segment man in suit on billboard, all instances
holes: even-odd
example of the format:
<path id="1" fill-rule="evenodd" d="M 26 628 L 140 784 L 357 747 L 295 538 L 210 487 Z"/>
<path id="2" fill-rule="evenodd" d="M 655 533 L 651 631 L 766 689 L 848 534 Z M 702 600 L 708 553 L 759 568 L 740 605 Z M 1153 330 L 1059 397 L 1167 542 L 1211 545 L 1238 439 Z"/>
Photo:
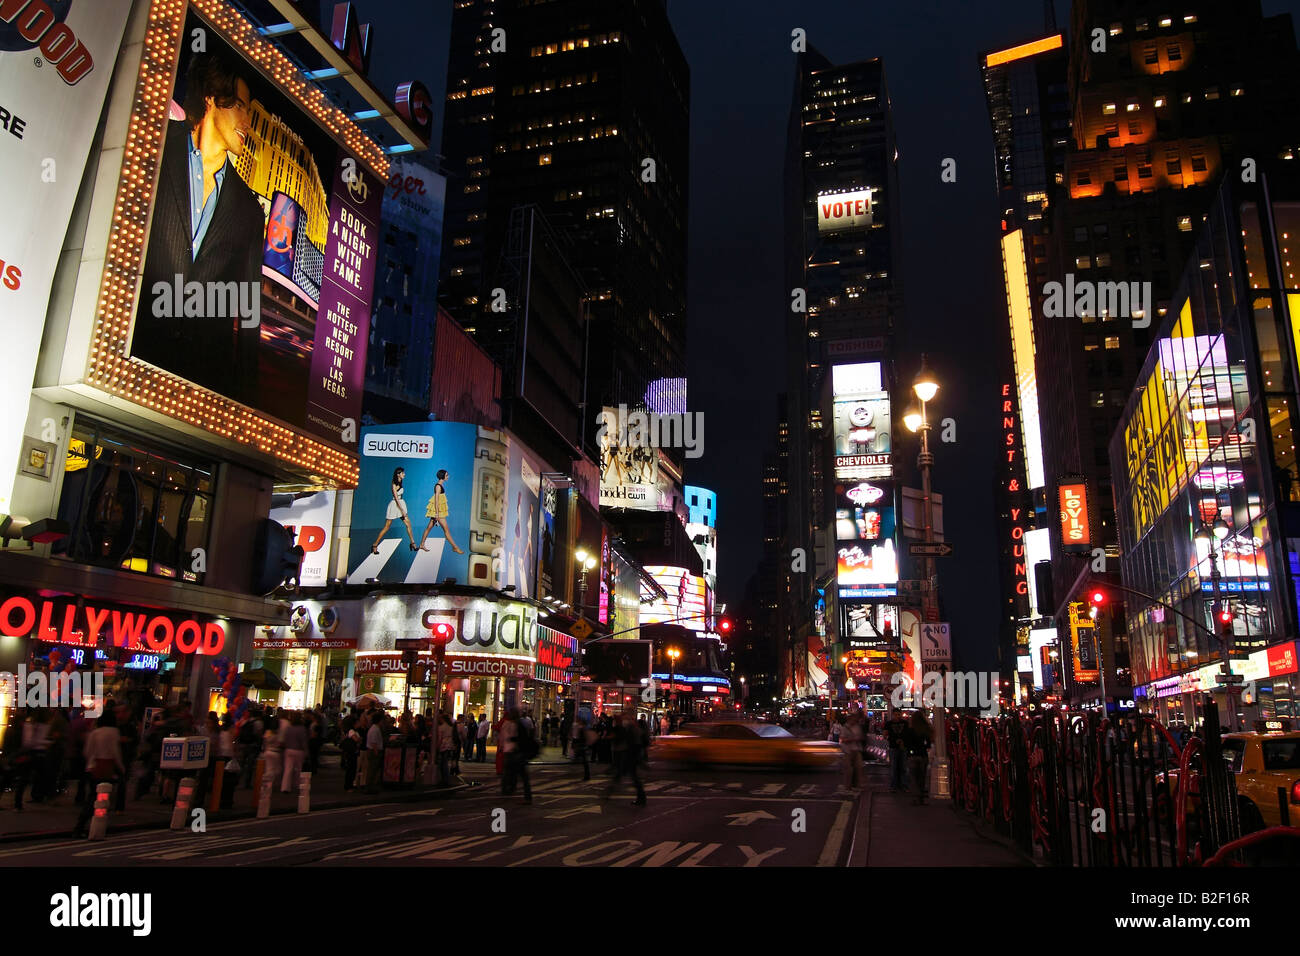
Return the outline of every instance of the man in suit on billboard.
<path id="1" fill-rule="evenodd" d="M 163 153 L 131 354 L 189 380 L 247 404 L 255 404 L 259 329 L 233 306 L 257 297 L 260 286 L 265 220 L 260 203 L 232 165 L 229 154 L 243 155 L 250 137 L 251 88 L 232 62 L 215 54 L 195 55 L 187 73 L 184 101 L 185 120 L 170 122 Z M 204 308 L 176 309 L 181 292 L 202 287 Z M 240 294 L 230 301 L 231 282 L 239 284 Z M 216 300 L 222 307 L 208 308 Z"/>

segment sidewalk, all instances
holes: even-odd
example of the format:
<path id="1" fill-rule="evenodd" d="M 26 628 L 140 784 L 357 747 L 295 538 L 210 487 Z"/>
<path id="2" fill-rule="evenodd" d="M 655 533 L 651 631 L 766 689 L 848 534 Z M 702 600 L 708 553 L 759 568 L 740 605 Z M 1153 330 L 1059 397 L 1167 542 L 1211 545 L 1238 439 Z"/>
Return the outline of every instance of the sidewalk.
<path id="1" fill-rule="evenodd" d="M 344 791 L 340 754 L 333 747 L 322 750 L 320 770 L 312 775 L 310 805 L 313 810 L 386 802 L 437 798 L 477 784 L 463 782 L 447 787 L 428 786 L 422 784 L 384 787 L 375 795 L 360 790 Z M 34 804 L 28 798 L 21 813 L 14 810 L 12 791 L 0 793 L 0 843 L 47 838 L 68 838 L 82 808 L 75 800 L 77 781 L 71 781 L 66 790 L 52 802 Z M 133 800 L 133 786 L 131 782 L 124 812 L 110 812 L 107 830 L 111 834 L 136 830 L 166 828 L 170 825 L 175 800 L 159 803 L 158 783 L 142 800 Z M 213 822 L 255 817 L 258 793 L 254 790 L 240 788 L 234 792 L 234 805 L 231 809 L 207 812 L 207 820 Z M 298 793 L 279 793 L 279 780 L 272 785 L 270 814 L 297 813 Z M 489 748 L 488 759 L 494 760 L 494 748 Z"/>
<path id="2" fill-rule="evenodd" d="M 891 793 L 888 788 L 887 769 L 869 767 L 867 773 L 868 791 L 865 795 L 857 823 L 851 865 L 878 867 L 1023 867 L 1035 865 L 1010 846 L 983 834 L 972 816 L 954 809 L 952 801 L 930 799 L 923 805 L 914 805 L 912 793 Z"/>

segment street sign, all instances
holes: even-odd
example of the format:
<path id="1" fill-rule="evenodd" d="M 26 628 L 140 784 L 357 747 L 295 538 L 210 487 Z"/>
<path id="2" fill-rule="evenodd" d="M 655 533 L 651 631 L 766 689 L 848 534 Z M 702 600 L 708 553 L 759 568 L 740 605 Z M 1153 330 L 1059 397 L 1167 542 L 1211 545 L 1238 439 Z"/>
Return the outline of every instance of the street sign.
<path id="1" fill-rule="evenodd" d="M 579 617 L 571 628 L 571 635 L 581 640 L 587 639 L 593 631 L 592 625 L 583 617 Z"/>
<path id="2" fill-rule="evenodd" d="M 908 545 L 908 555 L 915 557 L 943 557 L 950 556 L 953 552 L 953 547 L 945 542 L 913 542 Z"/>
<path id="3" fill-rule="evenodd" d="M 923 623 L 920 627 L 921 638 L 920 643 L 922 661 L 926 663 L 932 662 L 952 662 L 951 651 L 950 628 L 949 623 L 945 622 Z"/>
<path id="4" fill-rule="evenodd" d="M 923 594 L 927 589 L 925 579 L 903 579 L 898 582 L 898 590 L 900 595 L 907 594 Z"/>

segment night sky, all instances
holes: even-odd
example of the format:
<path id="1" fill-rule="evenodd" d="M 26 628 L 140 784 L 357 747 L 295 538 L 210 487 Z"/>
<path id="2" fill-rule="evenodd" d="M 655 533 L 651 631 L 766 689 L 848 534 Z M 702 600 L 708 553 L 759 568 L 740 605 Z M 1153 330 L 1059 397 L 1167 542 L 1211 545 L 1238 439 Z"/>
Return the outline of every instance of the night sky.
<path id="1" fill-rule="evenodd" d="M 738 603 L 761 555 L 760 486 L 762 456 L 774 439 L 775 394 L 783 385 L 783 323 L 790 293 L 783 286 L 782 169 L 794 74 L 791 30 L 803 27 L 810 42 L 836 64 L 883 55 L 900 153 L 905 323 L 898 334 L 898 374 L 909 382 L 926 350 L 943 386 L 932 408 L 935 417 L 956 419 L 956 444 L 935 444 L 934 488 L 945 498 L 945 531 L 958 553 L 938 565 L 944 602 L 967 667 L 993 666 L 998 612 L 993 488 L 1000 440 L 997 328 L 1004 320 L 993 149 L 978 59 L 980 52 L 1022 42 L 1046 31 L 1042 0 L 983 2 L 920 0 L 905 4 L 778 0 L 668 0 L 669 15 L 691 70 L 691 140 L 688 320 L 689 405 L 705 415 L 704 456 L 690 463 L 686 480 L 719 493 L 719 600 Z M 396 0 L 355 0 L 359 14 L 377 28 L 371 77 L 388 95 L 404 78 L 421 78 L 440 103 L 444 89 L 451 0 L 414 5 Z M 1300 1 L 1264 0 L 1264 13 L 1300 12 Z M 916 455 L 912 434 L 896 434 L 895 455 Z M 941 161 L 950 156 L 958 162 L 956 183 L 940 181 Z M 1068 1 L 1058 0 L 1057 28 L 1068 24 Z"/>

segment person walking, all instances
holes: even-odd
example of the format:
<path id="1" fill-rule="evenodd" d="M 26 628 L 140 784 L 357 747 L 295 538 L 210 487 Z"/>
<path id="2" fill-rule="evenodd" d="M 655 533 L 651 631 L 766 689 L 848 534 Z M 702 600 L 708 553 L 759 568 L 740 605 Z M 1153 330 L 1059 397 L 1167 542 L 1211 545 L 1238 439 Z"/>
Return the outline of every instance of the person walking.
<path id="1" fill-rule="evenodd" d="M 455 728 L 446 712 L 441 712 L 439 718 L 436 739 L 437 760 L 439 785 L 444 787 L 451 785 L 451 764 L 455 748 Z"/>
<path id="2" fill-rule="evenodd" d="M 98 783 L 113 783 L 117 786 L 123 786 L 126 768 L 122 758 L 115 708 L 109 707 L 98 719 L 96 727 L 87 738 L 83 752 L 90 777 L 90 785 L 79 816 L 73 830 L 73 837 L 88 837 L 88 825 L 94 813 Z"/>
<path id="3" fill-rule="evenodd" d="M 907 723 L 901 711 L 895 710 L 886 728 L 889 751 L 890 765 L 890 792 L 908 791 L 905 776 L 906 755 L 903 740 L 903 736 Z"/>
<path id="4" fill-rule="evenodd" d="M 477 737 L 478 725 L 472 712 L 465 715 L 462 759 L 467 763 L 473 760 Z"/>
<path id="5" fill-rule="evenodd" d="M 613 726 L 611 734 L 611 757 L 613 765 L 613 777 L 602 801 L 608 801 L 624 776 L 631 776 L 636 793 L 633 806 L 645 806 L 647 802 L 643 783 L 639 773 L 639 767 L 648 744 L 641 725 L 630 710 L 626 710 Z"/>
<path id="6" fill-rule="evenodd" d="M 293 712 L 281 738 L 281 743 L 283 750 L 283 772 L 281 780 L 280 793 L 292 793 L 298 789 L 300 777 L 309 746 L 309 737 L 300 712 Z"/>
<path id="7" fill-rule="evenodd" d="M 861 788 L 863 764 L 862 755 L 863 732 L 861 715 L 855 712 L 848 715 L 843 723 L 836 723 L 838 740 L 844 761 L 844 783 L 841 789 L 856 790 Z"/>
<path id="8" fill-rule="evenodd" d="M 564 714 L 560 719 L 558 733 L 563 757 L 568 759 L 572 735 L 573 723 L 573 717 L 571 713 L 566 710 Z"/>
<path id="9" fill-rule="evenodd" d="M 343 791 L 350 791 L 354 789 L 357 774 L 358 758 L 362 742 L 361 736 L 357 731 L 354 718 L 350 716 L 344 719 L 341 726 L 342 734 L 339 745 L 343 778 Z"/>
<path id="10" fill-rule="evenodd" d="M 531 785 L 527 767 L 528 760 L 535 756 L 537 746 L 535 734 L 520 716 L 517 709 L 511 707 L 500 727 L 498 733 L 498 749 L 504 753 L 504 771 L 501 794 L 508 796 L 514 793 L 518 781 L 522 780 L 524 792 L 523 804 L 532 804 Z"/>
<path id="11" fill-rule="evenodd" d="M 591 780 L 589 757 L 593 735 L 584 711 L 579 711 L 574 723 L 573 739 L 574 755 L 575 762 L 581 761 L 583 767 L 584 781 Z"/>
<path id="12" fill-rule="evenodd" d="M 484 763 L 486 758 L 486 747 L 491 726 L 484 712 L 479 718 L 476 735 L 476 745 L 475 762 Z"/>
<path id="13" fill-rule="evenodd" d="M 383 716 L 377 712 L 372 712 L 366 735 L 365 767 L 366 793 L 379 793 L 384 755 L 385 737 L 383 726 Z"/>
<path id="14" fill-rule="evenodd" d="M 933 730 L 923 711 L 917 710 L 913 714 L 910 722 L 903 731 L 903 745 L 906 750 L 911 777 L 917 791 L 914 804 L 923 805 L 928 795 L 928 753 L 933 737 Z"/>

